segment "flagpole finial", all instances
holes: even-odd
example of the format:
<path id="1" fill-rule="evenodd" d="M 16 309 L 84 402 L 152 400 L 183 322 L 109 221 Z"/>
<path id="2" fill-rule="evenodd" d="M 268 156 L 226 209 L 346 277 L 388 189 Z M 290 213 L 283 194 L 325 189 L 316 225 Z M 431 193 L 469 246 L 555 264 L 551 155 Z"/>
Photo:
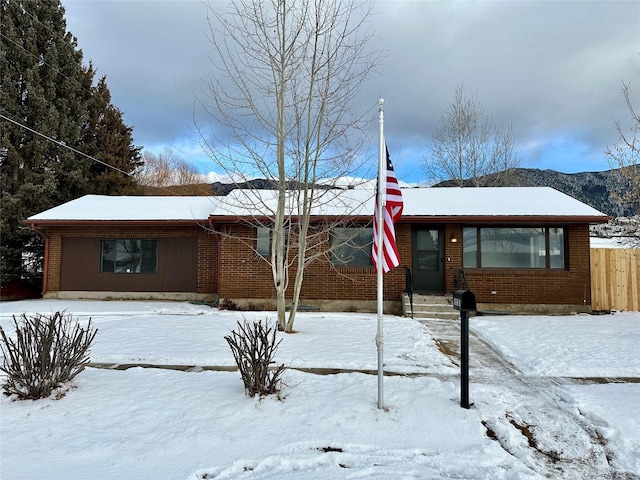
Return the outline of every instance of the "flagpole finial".
<path id="1" fill-rule="evenodd" d="M 379 106 L 380 106 L 381 108 L 384 103 L 384 99 L 382 98 L 381 97 L 378 101 Z"/>

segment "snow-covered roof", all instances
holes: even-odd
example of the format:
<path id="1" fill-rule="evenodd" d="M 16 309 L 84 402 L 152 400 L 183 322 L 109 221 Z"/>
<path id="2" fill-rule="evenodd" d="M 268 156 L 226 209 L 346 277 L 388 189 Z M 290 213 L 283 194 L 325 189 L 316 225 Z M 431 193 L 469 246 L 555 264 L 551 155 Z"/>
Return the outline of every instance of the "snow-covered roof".
<path id="1" fill-rule="evenodd" d="M 312 216 L 364 216 L 373 214 L 373 204 L 374 190 L 365 189 L 353 189 L 349 190 L 333 189 L 317 190 L 314 193 L 315 198 L 312 204 Z M 272 216 L 276 211 L 278 195 L 276 190 L 259 190 L 237 189 L 232 191 L 226 197 L 215 197 L 214 209 L 210 212 L 212 217 L 219 217 L 230 216 L 234 217 L 267 215 Z M 285 207 L 288 215 L 296 215 L 300 213 L 298 209 L 302 202 L 304 191 L 300 190 L 288 191 L 285 200 Z"/>
<path id="2" fill-rule="evenodd" d="M 524 217 L 601 217 L 606 220 L 606 215 L 587 205 L 569 196 L 549 187 L 528 187 L 466 188 L 453 187 L 449 188 L 415 188 L 402 190 L 404 203 L 403 217 L 507 217 L 511 216 Z M 344 215 L 366 216 L 372 214 L 374 207 L 374 191 L 366 189 L 330 190 L 323 193 L 312 213 L 316 215 L 335 216 Z M 275 211 L 276 199 L 276 191 L 243 190 L 233 190 L 227 197 L 217 197 L 211 214 L 215 217 L 228 215 L 245 216 Z M 295 213 L 295 196 L 291 195 L 287 202 L 293 207 L 289 210 Z"/>
<path id="3" fill-rule="evenodd" d="M 403 189 L 404 208 L 403 219 L 418 218 L 463 218 L 467 220 L 514 217 L 534 219 L 538 217 L 565 219 L 570 218 L 592 222 L 607 221 L 607 215 L 567 195 L 548 187 L 450 188 L 431 188 Z M 172 221 L 206 220 L 210 216 L 215 218 L 262 215 L 270 217 L 276 209 L 276 192 L 268 190 L 242 190 L 238 189 L 223 197 L 96 196 L 88 195 L 30 217 L 27 222 L 33 223 L 63 221 Z M 315 205 L 312 214 L 318 216 L 372 216 L 374 203 L 374 192 L 370 190 L 331 190 L 321 192 L 322 197 Z M 291 192 L 288 198 L 288 212 L 295 215 L 298 203 L 295 199 L 299 192 Z"/>
<path id="4" fill-rule="evenodd" d="M 59 220 L 82 221 L 145 221 L 162 220 L 166 221 L 175 220 L 183 221 L 188 220 L 207 220 L 208 216 L 212 209 L 212 197 L 202 196 L 121 196 L 87 195 L 35 215 L 28 218 L 28 222 L 34 222 Z"/>
<path id="5" fill-rule="evenodd" d="M 568 217 L 572 216 L 585 217 L 600 217 L 604 220 L 608 217 L 603 213 L 561 192 L 549 187 L 487 187 L 479 188 L 442 187 L 438 188 L 424 188 L 403 190 L 404 207 L 403 216 L 496 216 L 519 216 Z"/>

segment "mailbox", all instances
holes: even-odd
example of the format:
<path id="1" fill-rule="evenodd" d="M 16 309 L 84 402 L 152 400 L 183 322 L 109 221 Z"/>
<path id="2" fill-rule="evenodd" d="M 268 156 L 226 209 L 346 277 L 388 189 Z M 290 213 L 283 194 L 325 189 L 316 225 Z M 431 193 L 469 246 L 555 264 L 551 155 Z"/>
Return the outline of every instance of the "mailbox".
<path id="1" fill-rule="evenodd" d="M 463 289 L 454 291 L 453 297 L 453 308 L 460 311 L 461 329 L 460 327 L 461 336 L 460 347 L 461 361 L 460 365 L 461 371 L 461 384 L 460 404 L 463 408 L 470 409 L 469 394 L 469 314 L 477 310 L 475 294 L 469 290 Z"/>
<path id="2" fill-rule="evenodd" d="M 469 290 L 456 290 L 453 295 L 453 308 L 462 312 L 468 312 L 477 311 L 475 294 Z"/>

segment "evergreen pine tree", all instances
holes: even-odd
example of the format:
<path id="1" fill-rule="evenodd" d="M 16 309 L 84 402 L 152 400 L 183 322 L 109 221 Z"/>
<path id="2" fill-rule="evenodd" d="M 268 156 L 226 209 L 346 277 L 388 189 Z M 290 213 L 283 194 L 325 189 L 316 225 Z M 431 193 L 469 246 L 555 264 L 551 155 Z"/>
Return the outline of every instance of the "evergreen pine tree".
<path id="1" fill-rule="evenodd" d="M 89 175 L 93 180 L 91 193 L 116 195 L 123 194 L 134 194 L 139 192 L 139 188 L 133 176 L 134 171 L 143 164 L 139 147 L 133 147 L 132 129 L 124 124 L 121 111 L 111 103 L 111 95 L 104 76 L 93 86 L 93 80 L 95 71 L 90 63 L 85 72 L 85 82 L 90 86 L 86 89 L 90 94 L 88 101 L 87 117 L 82 129 L 83 135 L 77 149 L 105 163 L 91 162 Z"/>
<path id="2" fill-rule="evenodd" d="M 88 193 L 120 193 L 123 184 L 122 179 L 107 172 L 106 167 L 96 168 L 95 162 L 33 132 L 37 132 L 82 151 L 83 146 L 91 147 L 89 155 L 96 154 L 101 149 L 108 152 L 106 163 L 118 155 L 124 171 L 132 171 L 140 161 L 138 149 L 131 147 L 131 129 L 123 125 L 120 112 L 110 105 L 110 95 L 104 81 L 93 87 L 94 69 L 82 65 L 82 53 L 71 33 L 67 32 L 63 8 L 59 0 L 38 1 L 24 0 L 0 0 L 0 112 L 5 118 L 0 117 L 0 239 L 1 285 L 18 280 L 40 282 L 43 251 L 43 238 L 24 224 L 24 220 L 32 215 Z M 92 135 L 97 138 L 90 146 L 88 140 Z M 128 187 L 132 184 L 127 180 L 123 183 Z"/>

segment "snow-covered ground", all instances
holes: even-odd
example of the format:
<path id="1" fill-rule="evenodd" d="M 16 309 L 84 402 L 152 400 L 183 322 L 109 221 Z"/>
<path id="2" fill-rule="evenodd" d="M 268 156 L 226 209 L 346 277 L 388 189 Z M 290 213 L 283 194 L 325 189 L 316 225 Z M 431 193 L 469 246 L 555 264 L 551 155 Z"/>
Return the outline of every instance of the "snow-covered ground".
<path id="1" fill-rule="evenodd" d="M 194 365 L 189 371 L 136 367 L 125 370 L 86 368 L 62 398 L 18 402 L 4 396 L 0 399 L 0 476 L 1 480 L 74 479 L 236 479 L 259 480 L 292 479 L 419 479 L 640 478 L 640 313 L 620 313 L 604 316 L 526 316 L 472 317 L 472 332 L 499 352 L 513 367 L 512 375 L 493 370 L 490 364 L 474 363 L 473 342 L 470 393 L 473 406 L 468 410 L 459 407 L 459 370 L 453 359 L 442 353 L 429 326 L 407 318 L 385 316 L 384 337 L 385 372 L 402 374 L 384 378 L 385 409 L 377 409 L 377 376 L 358 372 L 324 375 L 305 372 L 294 368 L 376 369 L 376 315 L 352 313 L 299 313 L 293 335 L 282 334 L 277 361 L 290 365 L 280 397 L 258 399 L 245 396 L 238 372 L 204 370 L 201 366 L 234 366 L 233 356 L 224 338 L 242 319 L 274 319 L 273 312 L 228 312 L 186 303 L 156 302 L 32 301 L 0 303 L 0 327 L 13 331 L 11 315 L 26 312 L 46 313 L 66 309 L 84 322 L 90 317 L 99 331 L 91 355 L 93 363 Z M 620 383 L 603 383 L 586 377 L 624 378 Z"/>

